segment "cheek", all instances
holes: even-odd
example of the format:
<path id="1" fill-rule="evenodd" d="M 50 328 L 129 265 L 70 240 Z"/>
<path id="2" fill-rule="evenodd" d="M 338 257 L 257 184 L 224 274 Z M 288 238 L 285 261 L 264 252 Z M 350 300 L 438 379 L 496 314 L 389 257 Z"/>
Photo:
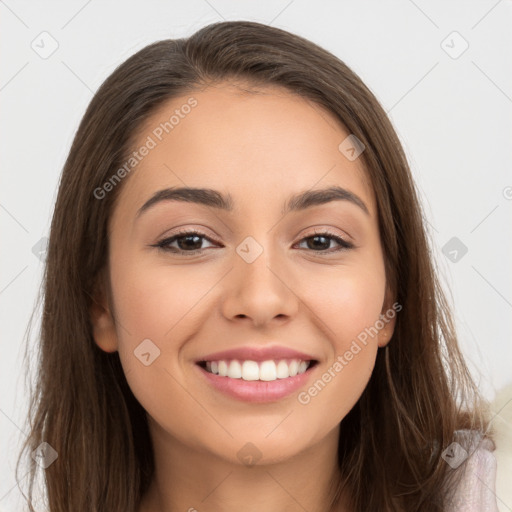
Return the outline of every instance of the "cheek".
<path id="1" fill-rule="evenodd" d="M 125 324 L 126 329 L 120 332 L 122 345 L 134 343 L 145 338 L 151 338 L 157 343 L 174 338 L 174 332 L 194 318 L 194 311 L 201 299 L 215 284 L 217 279 L 212 271 L 203 271 L 190 265 L 183 268 L 176 267 L 172 269 L 162 264 L 145 265 L 142 261 L 135 261 L 130 264 L 118 265 L 112 272 L 112 285 L 115 298 L 115 310 L 117 315 Z M 126 331 L 132 335 L 126 336 Z"/>
<path id="2" fill-rule="evenodd" d="M 348 266 L 338 269 L 334 272 L 309 280 L 307 287 L 303 292 L 303 297 L 322 321 L 323 329 L 326 337 L 332 341 L 332 345 L 337 353 L 344 352 L 351 341 L 371 327 L 375 325 L 381 313 L 385 294 L 385 281 L 384 272 L 374 261 L 372 265 Z M 369 341 L 377 339 L 369 335 Z"/>
<path id="3" fill-rule="evenodd" d="M 132 262 L 126 258 L 117 260 L 117 264 L 111 265 L 112 294 L 115 298 L 114 309 L 117 321 L 118 351 L 125 374 L 132 390 L 141 403 L 150 408 L 153 400 L 159 401 L 167 391 L 176 393 L 177 383 L 172 377 L 181 378 L 178 359 L 191 334 L 195 332 L 204 320 L 204 313 L 201 308 L 201 301 L 218 280 L 217 274 L 210 268 L 204 267 L 204 271 L 193 265 L 172 268 L 161 264 L 145 264 L 142 258 L 133 258 Z M 169 403 L 176 400 L 178 396 L 170 394 Z M 153 392 L 158 389 L 158 396 Z"/>
<path id="4" fill-rule="evenodd" d="M 307 291 L 311 307 L 322 321 L 318 323 L 329 342 L 329 358 L 318 368 L 316 381 L 298 397 L 298 402 L 312 414 L 328 415 L 337 422 L 345 416 L 357 401 L 364 390 L 372 373 L 378 348 L 376 332 L 385 294 L 385 279 L 382 268 L 376 263 L 371 267 L 349 267 L 341 269 L 333 278 L 317 280 L 317 286 Z"/>
<path id="5" fill-rule="evenodd" d="M 315 378 L 311 380 L 310 385 L 298 393 L 297 400 L 299 410 L 297 416 L 302 416 L 306 422 L 313 418 L 322 418 L 322 423 L 318 428 L 329 430 L 339 424 L 355 405 L 366 387 L 373 371 L 377 349 L 376 344 L 368 345 L 354 343 L 347 346 L 347 350 L 339 354 L 316 372 Z"/>

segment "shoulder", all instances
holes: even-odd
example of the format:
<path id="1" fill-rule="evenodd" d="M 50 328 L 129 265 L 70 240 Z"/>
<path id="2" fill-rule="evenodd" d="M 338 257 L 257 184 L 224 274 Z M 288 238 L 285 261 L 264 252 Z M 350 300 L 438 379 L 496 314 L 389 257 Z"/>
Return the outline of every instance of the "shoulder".
<path id="1" fill-rule="evenodd" d="M 447 512 L 510 512 L 512 508 L 512 488 L 511 484 L 512 468 L 512 385 L 499 392 L 491 405 L 492 416 L 491 423 L 492 436 L 495 442 L 483 436 L 481 432 L 468 430 L 463 430 L 455 432 L 455 439 L 461 441 L 452 443 L 443 453 L 443 458 L 455 470 L 461 472 L 460 479 L 451 497 Z"/>
<path id="2" fill-rule="evenodd" d="M 496 485 L 497 463 L 494 453 L 495 447 L 494 443 L 477 431 L 465 430 L 455 431 L 455 441 L 443 452 L 442 456 L 456 474 L 451 473 L 456 479 L 456 487 L 449 496 L 447 512 L 500 512 L 497 506 Z"/>
<path id="3" fill-rule="evenodd" d="M 491 405 L 493 414 L 492 427 L 494 431 L 495 444 L 496 448 L 493 453 L 497 463 L 496 490 L 498 509 L 499 512 L 509 512 L 512 508 L 512 400 L 512 385 L 510 385 L 499 391 Z"/>

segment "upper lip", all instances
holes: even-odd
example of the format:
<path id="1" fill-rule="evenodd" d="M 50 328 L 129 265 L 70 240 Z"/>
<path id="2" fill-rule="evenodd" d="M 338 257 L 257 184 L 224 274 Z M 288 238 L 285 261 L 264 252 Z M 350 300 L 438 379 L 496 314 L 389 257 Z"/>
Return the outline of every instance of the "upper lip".
<path id="1" fill-rule="evenodd" d="M 260 361 L 286 359 L 297 359 L 305 361 L 316 360 L 314 356 L 283 346 L 271 346 L 267 347 L 247 346 L 212 353 L 196 360 L 197 363 L 207 361 L 230 360 L 236 359 L 239 360 L 245 360 Z"/>

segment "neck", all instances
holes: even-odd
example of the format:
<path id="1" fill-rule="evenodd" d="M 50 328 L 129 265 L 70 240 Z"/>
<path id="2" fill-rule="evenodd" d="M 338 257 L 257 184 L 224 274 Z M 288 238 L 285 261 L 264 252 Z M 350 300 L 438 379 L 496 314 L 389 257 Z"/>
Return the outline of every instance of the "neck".
<path id="1" fill-rule="evenodd" d="M 257 512 L 264 510 L 283 512 L 294 512 L 301 510 L 320 512 L 346 510 L 339 501 L 334 509 L 330 507 L 340 476 L 337 460 L 339 428 L 334 429 L 321 442 L 290 458 L 266 465 L 247 465 L 192 446 L 186 445 L 171 436 L 148 417 L 154 452 L 155 468 L 153 480 L 148 491 L 143 498 L 138 512 L 174 512 L 178 511 L 197 512 L 215 511 L 220 512 L 232 512 L 236 511 Z"/>

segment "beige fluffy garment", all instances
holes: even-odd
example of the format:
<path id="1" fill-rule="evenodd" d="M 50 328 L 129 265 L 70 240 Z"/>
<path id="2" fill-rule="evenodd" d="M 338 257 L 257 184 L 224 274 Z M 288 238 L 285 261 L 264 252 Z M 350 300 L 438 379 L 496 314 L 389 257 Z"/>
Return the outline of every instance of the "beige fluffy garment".
<path id="1" fill-rule="evenodd" d="M 498 508 L 499 512 L 512 512 L 512 383 L 498 392 L 492 404 L 492 409 L 494 416 L 492 422 L 492 427 L 495 432 L 495 440 L 496 448 L 493 453 L 496 459 L 497 464 L 496 487 L 496 492 Z"/>

